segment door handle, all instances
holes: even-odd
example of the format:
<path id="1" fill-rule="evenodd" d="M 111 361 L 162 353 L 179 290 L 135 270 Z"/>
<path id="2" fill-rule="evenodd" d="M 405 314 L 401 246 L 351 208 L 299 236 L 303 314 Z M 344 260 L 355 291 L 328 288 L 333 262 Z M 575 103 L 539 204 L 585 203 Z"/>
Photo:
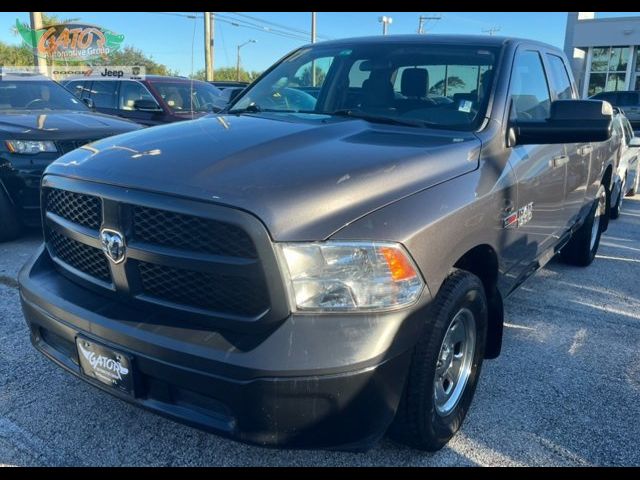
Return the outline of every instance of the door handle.
<path id="1" fill-rule="evenodd" d="M 565 165 L 569 162 L 569 157 L 566 155 L 560 155 L 552 158 L 549 163 L 552 168 L 557 168 L 561 167 Z"/>
<path id="2" fill-rule="evenodd" d="M 578 148 L 577 153 L 582 156 L 585 156 L 590 154 L 593 150 L 593 146 L 591 145 L 585 145 Z"/>

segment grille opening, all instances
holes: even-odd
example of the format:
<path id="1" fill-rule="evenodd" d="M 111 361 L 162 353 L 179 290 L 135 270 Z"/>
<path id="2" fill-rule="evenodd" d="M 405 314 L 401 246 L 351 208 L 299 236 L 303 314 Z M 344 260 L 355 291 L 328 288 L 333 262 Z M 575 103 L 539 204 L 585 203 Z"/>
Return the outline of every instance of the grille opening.
<path id="1" fill-rule="evenodd" d="M 74 223 L 82 225 L 92 229 L 98 230 L 102 222 L 101 202 L 99 198 L 91 195 L 80 194 L 68 191 L 56 189 L 48 189 L 46 196 L 46 210 L 56 214 Z"/>
<path id="2" fill-rule="evenodd" d="M 240 277 L 193 271 L 157 265 L 140 261 L 138 266 L 144 294 L 160 299 L 188 306 L 225 313 L 253 316 L 260 314 L 268 308 L 268 298 L 265 284 L 261 279 Z"/>
<path id="3" fill-rule="evenodd" d="M 133 225 L 134 238 L 139 241 L 170 247 L 219 255 L 247 258 L 258 258 L 254 243 L 244 230 L 231 224 L 209 219 L 162 210 L 138 206 L 133 206 Z"/>
<path id="4" fill-rule="evenodd" d="M 105 282 L 111 282 L 111 276 L 108 261 L 103 252 L 100 250 L 76 241 L 60 234 L 53 230 L 49 230 L 49 244 L 52 249 L 55 256 L 65 263 L 82 272 Z"/>

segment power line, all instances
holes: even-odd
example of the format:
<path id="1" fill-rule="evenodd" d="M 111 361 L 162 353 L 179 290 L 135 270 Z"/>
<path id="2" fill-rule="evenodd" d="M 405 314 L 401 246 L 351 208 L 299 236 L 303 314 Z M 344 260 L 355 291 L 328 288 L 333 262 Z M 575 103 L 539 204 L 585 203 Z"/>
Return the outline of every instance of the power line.
<path id="1" fill-rule="evenodd" d="M 311 32 L 304 30 L 292 27 L 253 16 L 242 13 L 236 12 L 228 12 L 240 17 L 249 18 L 249 19 L 288 30 L 305 35 L 308 38 L 311 34 Z M 333 38 L 323 35 L 315 35 L 319 38 L 329 40 Z"/>
<path id="2" fill-rule="evenodd" d="M 236 26 L 250 27 L 267 33 L 271 33 L 292 38 L 303 40 L 308 40 L 309 36 L 303 36 L 300 34 L 290 32 L 272 28 L 272 27 L 262 25 L 252 22 L 229 16 L 226 13 L 221 15 L 219 13 L 218 15 L 227 20 L 233 23 L 238 24 Z"/>

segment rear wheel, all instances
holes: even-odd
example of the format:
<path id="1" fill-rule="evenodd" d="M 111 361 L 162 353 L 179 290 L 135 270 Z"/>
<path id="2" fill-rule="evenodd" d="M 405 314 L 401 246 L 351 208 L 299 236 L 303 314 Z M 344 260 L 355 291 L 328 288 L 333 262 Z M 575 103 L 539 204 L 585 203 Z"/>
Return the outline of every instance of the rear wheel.
<path id="1" fill-rule="evenodd" d="M 607 210 L 607 193 L 604 185 L 601 185 L 598 191 L 592 207 L 588 216 L 583 224 L 573 235 L 571 239 L 561 252 L 561 258 L 567 263 L 579 266 L 587 266 L 591 264 L 596 254 L 598 249 L 606 218 Z"/>
<path id="2" fill-rule="evenodd" d="M 11 240 L 17 238 L 20 234 L 22 225 L 18 217 L 13 204 L 10 200 L 4 188 L 0 184 L 0 242 Z"/>
<path id="3" fill-rule="evenodd" d="M 411 365 L 404 391 L 390 434 L 392 438 L 422 450 L 434 451 L 443 447 L 461 427 L 473 397 L 483 361 L 487 331 L 487 301 L 482 283 L 477 276 L 462 270 L 456 270 L 444 283 L 434 301 L 428 325 L 413 352 Z"/>

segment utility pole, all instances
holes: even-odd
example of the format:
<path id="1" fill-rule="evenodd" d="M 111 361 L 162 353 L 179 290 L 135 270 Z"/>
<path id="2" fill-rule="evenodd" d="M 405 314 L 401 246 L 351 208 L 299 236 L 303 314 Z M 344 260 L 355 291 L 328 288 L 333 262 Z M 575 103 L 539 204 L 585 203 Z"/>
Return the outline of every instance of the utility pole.
<path id="1" fill-rule="evenodd" d="M 387 33 L 388 25 L 391 24 L 393 20 L 392 17 L 382 16 L 378 18 L 378 22 L 382 23 L 383 29 L 382 35 L 387 35 Z"/>
<path id="2" fill-rule="evenodd" d="M 501 30 L 501 27 L 497 26 L 492 27 L 487 29 L 483 29 L 482 32 L 487 33 L 488 33 L 488 35 L 492 36 L 497 32 Z"/>
<path id="3" fill-rule="evenodd" d="M 316 12 L 311 12 L 311 43 L 316 43 Z M 312 79 L 311 83 L 314 88 L 316 85 L 316 66 L 315 61 L 312 61 L 312 65 L 311 74 Z"/>
<path id="4" fill-rule="evenodd" d="M 240 63 L 241 65 L 240 49 L 244 46 L 250 43 L 256 43 L 256 41 L 252 39 L 237 46 L 237 54 L 236 75 L 236 80 L 240 82 Z"/>
<path id="5" fill-rule="evenodd" d="M 424 29 L 426 21 L 431 20 L 441 20 L 442 16 L 438 15 L 428 16 L 423 15 L 419 17 L 419 18 L 418 34 L 423 34 L 425 33 Z"/>
<path id="6" fill-rule="evenodd" d="M 36 66 L 40 74 L 47 75 L 47 61 L 45 57 L 41 57 L 38 53 L 38 47 L 35 41 L 36 37 L 35 30 L 43 29 L 43 23 L 42 12 L 30 12 L 30 20 L 33 38 L 34 50 L 34 66 Z"/>
<path id="7" fill-rule="evenodd" d="M 204 30 L 205 52 L 205 79 L 208 81 L 212 81 L 214 77 L 213 64 L 213 37 L 214 33 L 213 29 L 212 12 L 204 12 Z"/>

